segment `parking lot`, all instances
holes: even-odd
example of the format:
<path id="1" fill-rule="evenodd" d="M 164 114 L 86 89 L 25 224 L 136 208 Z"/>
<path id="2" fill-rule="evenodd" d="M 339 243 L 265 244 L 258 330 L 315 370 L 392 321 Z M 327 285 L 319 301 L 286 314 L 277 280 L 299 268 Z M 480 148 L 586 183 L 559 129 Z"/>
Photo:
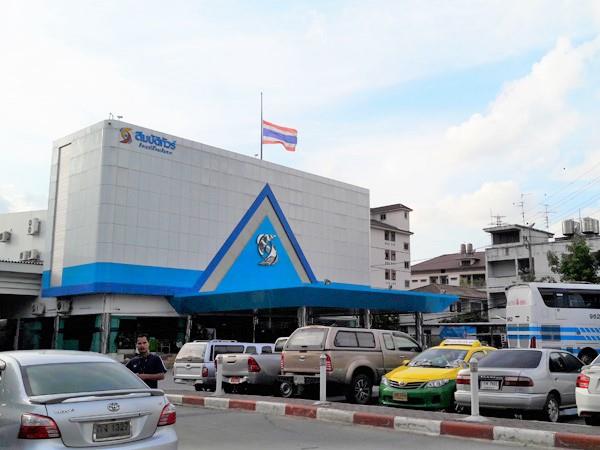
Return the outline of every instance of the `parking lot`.
<path id="1" fill-rule="evenodd" d="M 173 381 L 173 371 L 169 370 L 165 377 L 165 379 L 159 383 L 159 388 L 168 393 L 187 393 L 187 394 L 196 392 L 193 386 L 184 384 L 178 384 Z M 560 422 L 565 423 L 584 425 L 583 419 L 577 416 L 577 412 L 575 408 L 565 410 L 561 411 Z M 331 402 L 340 403 L 347 403 L 346 399 L 341 395 L 339 396 L 328 396 L 327 400 Z M 497 412 L 488 411 L 484 411 L 484 414 L 494 417 L 513 417 L 509 414 L 501 414 Z M 373 393 L 372 404 L 377 404 L 378 392 L 378 388 L 375 386 Z M 402 408 L 397 409 L 402 410 Z"/>

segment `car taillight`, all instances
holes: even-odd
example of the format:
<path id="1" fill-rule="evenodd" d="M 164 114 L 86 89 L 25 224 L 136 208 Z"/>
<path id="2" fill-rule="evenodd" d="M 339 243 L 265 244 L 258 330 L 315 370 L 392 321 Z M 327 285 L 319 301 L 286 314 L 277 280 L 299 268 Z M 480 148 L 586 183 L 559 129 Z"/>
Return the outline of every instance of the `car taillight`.
<path id="1" fill-rule="evenodd" d="M 61 435 L 57 425 L 54 420 L 49 417 L 30 413 L 26 413 L 21 415 L 21 423 L 18 435 L 18 439 L 48 439 L 61 437 Z"/>
<path id="2" fill-rule="evenodd" d="M 530 387 L 535 385 L 532 379 L 528 377 L 516 376 L 518 377 L 512 376 L 507 376 L 505 377 L 504 378 L 504 386 Z"/>
<path id="3" fill-rule="evenodd" d="M 282 353 L 280 357 L 280 370 L 283 371 L 284 369 L 284 354 Z"/>
<path id="4" fill-rule="evenodd" d="M 530 339 L 530 343 L 529 348 L 536 348 L 537 346 L 537 340 L 535 336 L 532 336 Z"/>
<path id="5" fill-rule="evenodd" d="M 158 426 L 162 426 L 171 425 L 176 423 L 176 410 L 175 406 L 169 403 L 163 408 L 158 422 Z"/>
<path id="6" fill-rule="evenodd" d="M 456 379 L 456 384 L 459 385 L 470 385 L 470 376 L 468 375 L 458 375 Z"/>
<path id="7" fill-rule="evenodd" d="M 259 365 L 253 357 L 249 357 L 248 360 L 248 372 L 255 373 L 262 371 Z"/>
<path id="8" fill-rule="evenodd" d="M 332 372 L 333 370 L 332 362 L 331 359 L 330 355 L 326 355 L 326 371 L 328 372 Z"/>
<path id="9" fill-rule="evenodd" d="M 576 387 L 580 388 L 584 388 L 589 389 L 590 377 L 587 376 L 583 374 L 579 374 L 577 379 L 576 382 Z"/>
<path id="10" fill-rule="evenodd" d="M 202 377 L 208 377 L 208 374 L 209 372 L 207 367 L 203 367 L 202 370 Z"/>

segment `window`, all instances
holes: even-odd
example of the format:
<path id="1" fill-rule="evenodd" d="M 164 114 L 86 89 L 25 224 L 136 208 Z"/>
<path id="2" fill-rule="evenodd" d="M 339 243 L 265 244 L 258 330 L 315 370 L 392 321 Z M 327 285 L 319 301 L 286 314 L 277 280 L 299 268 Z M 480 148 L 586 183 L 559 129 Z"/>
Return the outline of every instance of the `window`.
<path id="1" fill-rule="evenodd" d="M 448 284 L 448 276 L 445 275 L 440 277 L 440 284 Z"/>
<path id="2" fill-rule="evenodd" d="M 215 345 L 213 348 L 213 360 L 220 354 L 243 353 L 244 353 L 244 346 L 242 345 Z"/>
<path id="3" fill-rule="evenodd" d="M 404 267 L 405 269 L 409 269 L 410 267 L 410 262 L 408 261 L 404 261 Z"/>
<path id="4" fill-rule="evenodd" d="M 579 360 L 569 353 L 561 353 L 561 355 L 565 362 L 567 367 L 567 371 L 570 372 L 580 372 L 581 369 L 583 365 L 583 363 Z"/>
<path id="5" fill-rule="evenodd" d="M 391 261 L 396 261 L 396 252 L 394 251 L 390 251 L 390 256 Z"/>
<path id="6" fill-rule="evenodd" d="M 296 332 L 294 332 L 287 342 L 286 349 L 293 350 L 321 350 L 327 333 L 327 330 L 323 328 L 315 328 L 313 329 L 302 329 Z"/>
<path id="7" fill-rule="evenodd" d="M 255 346 L 247 346 L 245 352 L 243 353 L 250 354 L 257 354 L 257 350 Z"/>
<path id="8" fill-rule="evenodd" d="M 271 348 L 272 347 L 266 346 L 261 349 L 261 354 L 272 354 L 273 352 Z"/>
<path id="9" fill-rule="evenodd" d="M 385 276 L 384 274 L 385 280 L 389 280 L 390 278 L 390 271 L 389 269 L 385 269 Z"/>
<path id="10" fill-rule="evenodd" d="M 409 250 L 409 244 L 410 243 L 406 242 L 404 244 L 404 250 Z"/>
<path id="11" fill-rule="evenodd" d="M 409 280 L 405 280 L 405 288 L 406 288 L 410 287 L 410 283 Z"/>
<path id="12" fill-rule="evenodd" d="M 404 214 L 404 218 L 407 219 L 408 219 L 408 212 L 405 211 Z"/>
<path id="13" fill-rule="evenodd" d="M 391 274 L 391 280 L 395 281 L 396 279 L 396 271 L 394 270 L 390 270 Z"/>
<path id="14" fill-rule="evenodd" d="M 551 353 L 549 359 L 549 368 L 551 372 L 568 372 L 567 367 L 567 365 L 559 353 Z"/>
<path id="15" fill-rule="evenodd" d="M 103 391 L 118 389 L 142 389 L 147 386 L 128 369 L 122 365 L 109 362 L 88 362 L 86 363 L 68 363 L 35 365 L 22 367 L 25 389 L 30 396 Z M 66 384 L 65 380 L 70 380 Z"/>
<path id="16" fill-rule="evenodd" d="M 474 352 L 471 356 L 469 360 L 469 362 L 474 361 L 474 360 L 478 361 L 483 358 L 486 354 L 482 351 L 477 351 L 479 352 Z"/>
<path id="17" fill-rule="evenodd" d="M 395 232 L 391 231 L 385 231 L 384 234 L 384 239 L 387 241 L 395 242 Z"/>
<path id="18" fill-rule="evenodd" d="M 546 306 L 556 308 L 577 308 L 600 309 L 600 292 L 596 291 L 586 291 L 580 290 L 574 291 L 570 291 L 562 289 L 548 288 L 539 288 L 539 291 Z"/>
<path id="19" fill-rule="evenodd" d="M 478 367 L 516 368 L 537 368 L 541 360 L 542 352 L 534 350 L 499 350 L 497 351 L 492 351 L 484 360 L 483 358 Z"/>
<path id="20" fill-rule="evenodd" d="M 357 337 L 358 341 L 359 347 L 364 348 L 375 348 L 375 339 L 373 333 L 367 332 L 356 332 Z"/>
<path id="21" fill-rule="evenodd" d="M 433 276 L 429 277 L 429 282 L 432 284 L 437 284 L 438 282 L 438 277 L 436 276 Z"/>
<path id="22" fill-rule="evenodd" d="M 421 350 L 419 344 L 408 337 L 395 333 L 393 333 L 393 338 L 394 344 L 397 350 L 406 351 L 416 351 L 420 352 Z"/>
<path id="23" fill-rule="evenodd" d="M 412 280 L 412 283 L 418 283 L 419 280 Z"/>
<path id="24" fill-rule="evenodd" d="M 335 347 L 350 347 L 371 348 L 375 348 L 375 339 L 373 333 L 367 332 L 338 331 L 335 338 L 334 343 Z"/>
<path id="25" fill-rule="evenodd" d="M 385 219 L 386 221 L 386 214 L 380 214 L 380 220 L 384 221 Z"/>
<path id="26" fill-rule="evenodd" d="M 385 257 L 384 257 L 386 261 L 389 261 L 390 259 L 390 250 L 387 250 L 386 248 L 385 253 Z"/>
<path id="27" fill-rule="evenodd" d="M 469 259 L 467 260 L 461 260 L 461 266 L 468 266 L 472 265 L 471 260 Z"/>
<path id="28" fill-rule="evenodd" d="M 335 338 L 334 343 L 335 347 L 358 347 L 358 343 L 357 336 L 355 332 L 342 331 L 338 331 Z"/>
<path id="29" fill-rule="evenodd" d="M 383 336 L 385 347 L 386 349 L 390 350 L 394 350 L 395 348 L 393 339 L 390 333 L 384 333 Z"/>

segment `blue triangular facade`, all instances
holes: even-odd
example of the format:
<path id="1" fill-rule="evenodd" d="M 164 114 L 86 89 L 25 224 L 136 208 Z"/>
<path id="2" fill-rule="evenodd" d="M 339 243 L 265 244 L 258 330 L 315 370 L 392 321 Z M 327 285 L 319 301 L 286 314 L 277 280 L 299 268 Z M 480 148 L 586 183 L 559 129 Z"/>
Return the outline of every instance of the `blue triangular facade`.
<path id="1" fill-rule="evenodd" d="M 283 241 L 288 242 L 288 248 L 292 248 L 299 263 L 299 270 L 303 272 L 304 278 L 313 284 L 317 281 L 280 206 L 277 201 L 268 183 L 259 194 L 196 283 L 192 289 L 199 291 L 216 273 L 225 256 L 232 256 L 236 258 L 212 292 L 218 292 L 277 288 L 297 286 L 303 283 L 301 275 L 284 248 Z M 255 215 L 259 213 L 264 202 L 268 202 L 267 209 L 273 212 L 278 221 L 283 233 L 277 233 L 276 228 L 266 214 L 261 218 L 257 229 L 252 231 L 247 241 L 238 255 L 231 255 L 233 245 L 238 239 L 242 233 L 248 234 L 246 229 Z M 278 262 L 269 266 L 260 265 L 261 257 L 258 252 L 256 239 L 259 234 L 275 235 L 272 243 L 277 248 Z"/>
<path id="2" fill-rule="evenodd" d="M 217 287 L 216 291 L 256 290 L 289 287 L 301 285 L 302 281 L 291 261 L 281 241 L 282 237 L 278 236 L 269 218 L 265 217 L 262 223 L 248 241 L 246 245 Z M 261 265 L 264 259 L 259 253 L 257 249 L 256 236 L 266 234 L 270 236 L 275 236 L 272 240 L 272 244 L 276 251 L 277 258 L 274 265 Z"/>

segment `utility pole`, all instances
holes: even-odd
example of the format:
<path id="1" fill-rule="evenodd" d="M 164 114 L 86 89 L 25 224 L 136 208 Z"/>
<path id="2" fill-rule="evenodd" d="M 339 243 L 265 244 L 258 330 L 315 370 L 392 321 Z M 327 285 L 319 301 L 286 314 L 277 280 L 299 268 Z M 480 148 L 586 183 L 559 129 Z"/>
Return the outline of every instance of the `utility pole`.
<path id="1" fill-rule="evenodd" d="M 534 270 L 532 253 L 531 244 L 531 231 L 535 223 L 532 223 L 532 224 L 528 226 L 528 241 L 527 248 L 528 246 L 529 267 L 529 273 L 531 280 L 535 280 L 535 270 Z"/>

